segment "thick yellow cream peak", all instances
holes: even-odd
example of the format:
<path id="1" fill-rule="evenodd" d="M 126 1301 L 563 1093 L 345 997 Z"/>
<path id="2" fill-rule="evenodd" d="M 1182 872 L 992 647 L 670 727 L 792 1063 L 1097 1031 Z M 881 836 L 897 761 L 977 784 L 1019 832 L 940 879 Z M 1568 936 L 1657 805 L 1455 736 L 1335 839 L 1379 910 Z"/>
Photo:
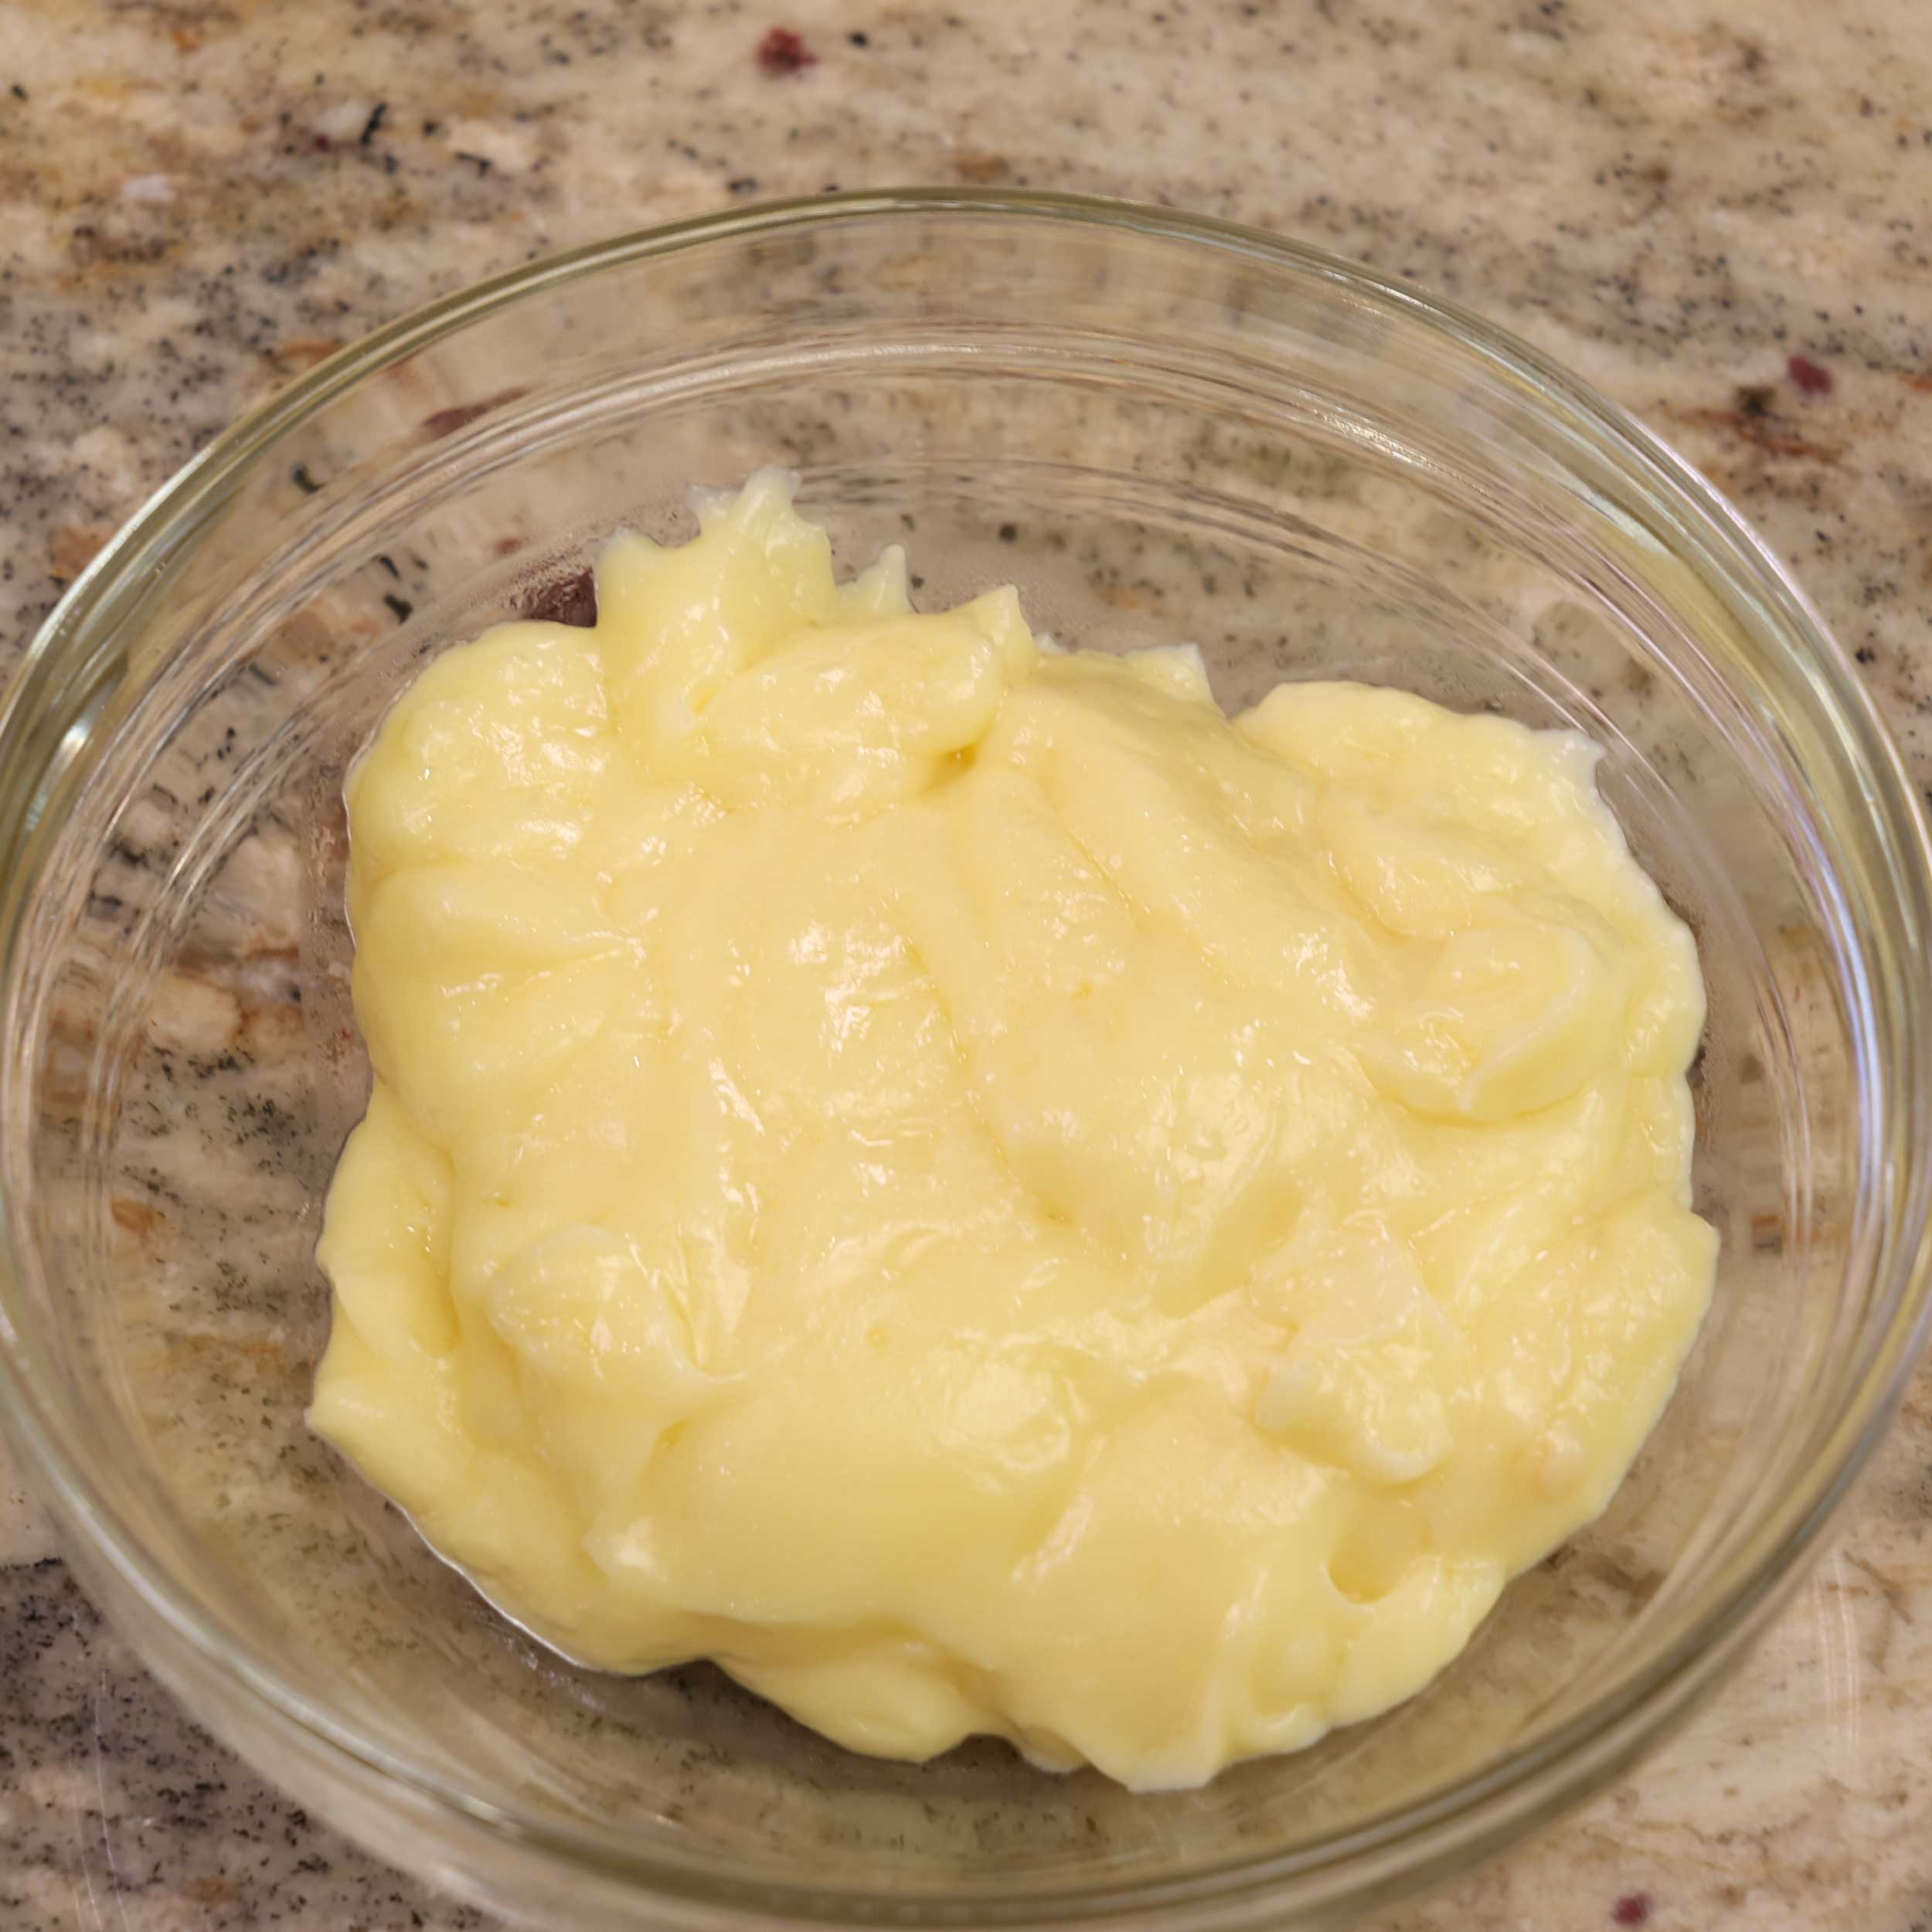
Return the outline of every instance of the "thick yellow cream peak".
<path id="1" fill-rule="evenodd" d="M 1179 1786 L 1386 1708 L 1454 1658 L 1507 1580 L 1601 1509 L 1666 1399 L 1709 1295 L 1716 1238 L 1688 1206 L 1692 1114 L 1684 1077 L 1703 1016 L 1696 953 L 1595 795 L 1587 743 L 1346 684 L 1285 685 L 1230 723 L 1191 654 L 1043 651 L 1008 588 L 937 615 L 912 614 L 896 551 L 845 586 L 778 477 L 761 474 L 677 549 L 623 536 L 600 557 L 595 629 L 514 623 L 440 657 L 402 695 L 349 781 L 355 1002 L 376 1081 L 332 1188 L 321 1253 L 336 1301 L 311 1419 L 505 1611 L 573 1657 L 631 1672 L 701 1655 L 855 1749 L 917 1759 L 990 1731 L 1050 1766 L 1089 1760 L 1133 1787 Z"/>

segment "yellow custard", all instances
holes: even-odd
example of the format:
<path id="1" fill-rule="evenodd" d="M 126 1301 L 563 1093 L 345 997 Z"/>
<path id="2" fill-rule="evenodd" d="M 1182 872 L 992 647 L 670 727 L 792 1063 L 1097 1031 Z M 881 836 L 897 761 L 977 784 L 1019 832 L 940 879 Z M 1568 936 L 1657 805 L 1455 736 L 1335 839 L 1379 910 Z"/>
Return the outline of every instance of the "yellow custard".
<path id="1" fill-rule="evenodd" d="M 916 616 L 896 550 L 845 585 L 779 477 L 761 472 L 681 548 L 622 536 L 600 558 L 595 628 L 512 623 L 437 659 L 401 696 L 349 780 L 355 1000 L 376 1080 L 332 1186 L 320 1253 L 335 1304 L 310 1419 L 505 1611 L 573 1657 L 630 1672 L 706 1655 L 826 1735 L 860 1750 L 918 1760 L 984 1731 L 1056 1767 L 1087 1760 L 1136 1788 L 1192 1784 L 1241 1757 L 1292 1749 L 1413 1693 L 1458 1652 L 1507 1580 L 1600 1510 L 1665 1403 L 1709 1295 L 1716 1237 L 1689 1209 L 1689 1063 L 1704 1012 L 1696 954 L 1595 794 L 1590 743 L 1349 684 L 1285 685 L 1230 723 L 1190 652 L 1055 652 L 1032 638 L 1012 590 Z"/>

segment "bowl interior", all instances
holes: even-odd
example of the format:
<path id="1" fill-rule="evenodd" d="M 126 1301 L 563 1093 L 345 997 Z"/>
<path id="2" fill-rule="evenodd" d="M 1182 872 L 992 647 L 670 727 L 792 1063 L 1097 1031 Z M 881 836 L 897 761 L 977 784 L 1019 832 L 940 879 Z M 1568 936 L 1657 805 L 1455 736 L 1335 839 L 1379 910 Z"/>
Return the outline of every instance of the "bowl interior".
<path id="1" fill-rule="evenodd" d="M 602 263 L 328 371 L 168 522 L 111 556 L 63 674 L 36 672 L 35 797 L 7 940 L 6 1183 L 12 1349 L 91 1488 L 86 1512 L 142 1551 L 140 1590 L 262 1689 L 461 1800 L 504 1836 L 556 1834 L 610 1870 L 764 1889 L 1043 1908 L 1268 1859 L 1313 1864 L 1377 1838 L 1643 1687 L 1682 1651 L 1838 1426 L 1892 1306 L 1872 1284 L 1885 1230 L 1883 988 L 1872 990 L 1886 866 L 1823 697 L 1725 560 L 1687 549 L 1682 502 L 1512 370 L 1335 274 L 1085 221 L 934 209 L 749 230 Z M 581 614 L 585 561 L 615 528 L 687 533 L 686 490 L 787 464 L 849 568 L 902 541 L 927 607 L 1012 580 L 1036 627 L 1088 647 L 1195 641 L 1230 706 L 1287 680 L 1355 676 L 1592 735 L 1607 748 L 1600 781 L 1638 855 L 1700 937 L 1711 1018 L 1698 1066 L 1697 1202 L 1723 1241 L 1715 1306 L 1666 1417 L 1606 1515 L 1510 1588 L 1466 1654 L 1421 1697 L 1297 1756 L 1237 1767 L 1201 1791 L 1131 1798 L 1095 1774 L 1044 1775 L 990 1743 L 915 1768 L 843 1753 L 699 1665 L 634 1681 L 571 1667 L 485 1607 L 302 1423 L 328 1305 L 312 1253 L 325 1184 L 368 1078 L 348 1002 L 342 778 L 388 701 L 427 655 L 511 614 Z M 174 1669 L 195 1696 L 206 1658 Z"/>

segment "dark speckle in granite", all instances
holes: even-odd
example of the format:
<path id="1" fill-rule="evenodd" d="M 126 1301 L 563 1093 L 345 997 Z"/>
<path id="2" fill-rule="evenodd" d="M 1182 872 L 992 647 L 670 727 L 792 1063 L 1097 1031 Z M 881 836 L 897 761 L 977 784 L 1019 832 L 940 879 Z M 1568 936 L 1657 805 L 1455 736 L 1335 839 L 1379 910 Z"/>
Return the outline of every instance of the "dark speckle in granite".
<path id="1" fill-rule="evenodd" d="M 818 64 L 818 56 L 809 49 L 803 36 L 793 29 L 774 26 L 762 37 L 756 49 L 756 58 L 760 68 L 768 75 L 779 77 L 797 74 Z"/>
<path id="2" fill-rule="evenodd" d="M 592 573 L 587 568 L 553 582 L 540 586 L 524 600 L 523 614 L 529 618 L 580 627 L 590 627 L 596 622 L 597 607 L 595 582 Z"/>
<path id="3" fill-rule="evenodd" d="M 1835 385 L 1829 369 L 1801 354 L 1794 354 L 1787 359 L 1787 371 L 1791 382 L 1807 397 L 1828 395 Z"/>

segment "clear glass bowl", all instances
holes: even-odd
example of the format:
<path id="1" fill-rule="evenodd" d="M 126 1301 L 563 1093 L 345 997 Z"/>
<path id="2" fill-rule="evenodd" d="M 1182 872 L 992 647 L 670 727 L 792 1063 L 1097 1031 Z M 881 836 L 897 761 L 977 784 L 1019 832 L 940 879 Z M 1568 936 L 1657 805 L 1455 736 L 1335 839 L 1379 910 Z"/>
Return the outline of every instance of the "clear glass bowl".
<path id="1" fill-rule="evenodd" d="M 437 305 L 323 364 L 191 464 L 105 551 L 47 624 L 0 716 L 1 1391 L 9 1436 L 89 1587 L 192 1709 L 278 1781 L 386 1855 L 489 1905 L 577 1929 L 869 1919 L 954 1925 L 1316 1926 L 1497 1847 L 1624 1767 L 1723 1668 L 1774 1602 L 1884 1424 L 1923 1323 L 1932 1098 L 1927 844 L 1912 788 L 1848 664 L 1734 513 L 1645 431 L 1522 345 L 1399 284 L 1264 236 L 1116 204 L 937 193 L 830 199 L 664 229 L 543 264 Z M 346 998 L 342 776 L 390 696 L 429 653 L 513 611 L 570 611 L 587 555 L 617 526 L 687 530 L 686 490 L 787 464 L 849 564 L 903 539 L 930 600 L 1016 580 L 1036 626 L 1108 648 L 1192 638 L 1230 705 L 1284 679 L 1352 675 L 1589 732 L 1608 748 L 1601 781 L 1641 858 L 1701 937 L 1711 1011 L 1697 1081 L 1699 1204 L 1723 1236 L 1715 1307 L 1665 1420 L 1606 1516 L 1511 1588 L 1465 1655 L 1417 1700 L 1298 1756 L 1243 1766 L 1196 1791 L 1131 1798 L 1092 1774 L 1056 1778 L 983 1744 L 920 1769 L 846 1756 L 699 1667 L 629 1681 L 571 1667 L 492 1613 L 302 1423 L 328 1305 L 311 1256 L 325 1185 L 366 1080 Z"/>

